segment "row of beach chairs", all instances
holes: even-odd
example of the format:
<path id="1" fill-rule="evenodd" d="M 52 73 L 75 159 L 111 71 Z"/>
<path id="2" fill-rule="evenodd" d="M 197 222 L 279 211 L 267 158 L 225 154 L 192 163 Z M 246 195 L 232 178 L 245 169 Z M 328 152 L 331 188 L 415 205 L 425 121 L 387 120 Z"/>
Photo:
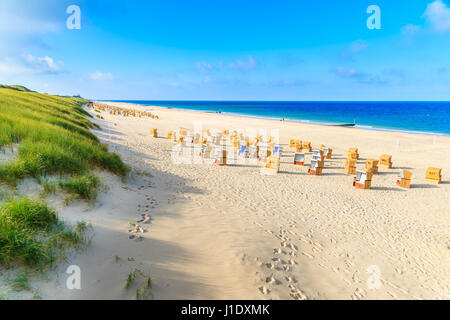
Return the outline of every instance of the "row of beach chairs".
<path id="1" fill-rule="evenodd" d="M 358 148 L 353 147 L 348 149 L 344 173 L 354 175 L 353 186 L 362 189 L 370 189 L 373 176 L 379 172 L 379 166 L 391 169 L 393 164 L 391 155 L 384 154 L 378 159 L 366 159 L 365 170 L 357 170 L 357 162 L 359 158 Z M 321 175 L 324 167 L 324 159 L 332 159 L 332 149 L 321 145 L 320 150 L 312 150 L 313 154 L 308 172 L 315 175 Z M 305 166 L 305 153 L 300 152 L 302 149 L 309 150 L 311 145 L 309 141 L 303 142 L 300 140 L 290 139 L 290 148 L 295 150 L 294 161 L 294 165 Z M 439 184 L 442 179 L 441 168 L 429 167 L 426 171 L 426 176 L 425 180 L 430 183 Z M 395 183 L 402 188 L 410 188 L 411 184 L 412 172 L 402 169 Z"/>
<path id="2" fill-rule="evenodd" d="M 236 151 L 238 157 L 256 159 L 265 162 L 260 174 L 273 175 L 279 172 L 282 147 L 271 137 L 264 139 L 259 135 L 252 139 L 245 137 L 241 134 L 226 130 L 211 133 L 210 130 L 204 130 L 202 135 L 193 136 L 187 128 L 180 127 L 177 131 L 169 131 L 167 137 L 171 141 L 175 142 L 180 146 L 196 145 L 200 148 L 201 156 L 206 159 L 210 159 L 213 163 L 222 166 L 227 164 L 227 151 L 225 146 L 226 142 L 230 143 Z M 348 150 L 344 173 L 354 176 L 353 186 L 360 189 L 371 189 L 373 176 L 379 172 L 379 167 L 392 168 L 392 155 L 382 154 L 379 159 L 367 159 L 364 170 L 357 170 L 357 162 L 359 158 L 358 148 L 353 147 Z M 289 147 L 295 151 L 294 158 L 294 165 L 305 166 L 306 153 L 312 153 L 308 173 L 314 175 L 322 175 L 326 159 L 332 159 L 332 148 L 322 145 L 317 149 L 312 149 L 311 142 L 290 138 Z M 410 188 L 411 184 L 412 172 L 402 169 L 396 181 L 397 185 L 403 188 Z M 440 183 L 442 179 L 440 168 L 429 167 L 426 172 L 426 181 L 432 183 Z M 157 128 L 152 128 L 149 133 L 153 138 L 158 136 Z"/>
<path id="3" fill-rule="evenodd" d="M 125 117 L 148 117 L 154 119 L 158 119 L 160 118 L 156 115 L 150 112 L 124 108 L 113 106 L 103 103 L 89 103 L 88 107 L 93 110 L 107 112 L 112 115 L 121 115 Z"/>

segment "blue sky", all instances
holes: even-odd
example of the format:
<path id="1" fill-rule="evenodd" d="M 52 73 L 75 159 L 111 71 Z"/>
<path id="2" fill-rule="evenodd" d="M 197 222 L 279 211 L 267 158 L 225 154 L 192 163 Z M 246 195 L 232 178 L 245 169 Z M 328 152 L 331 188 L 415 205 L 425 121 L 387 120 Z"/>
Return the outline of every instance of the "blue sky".
<path id="1" fill-rule="evenodd" d="M 0 83 L 22 84 L 38 91 L 59 94 L 76 94 L 95 99 L 198 100 L 450 100 L 450 0 L 377 0 L 267 1 L 203 0 L 185 1 L 165 0 L 151 1 L 53 0 L 2 0 L 0 4 Z M 81 30 L 69 30 L 66 26 L 68 5 L 78 5 L 81 10 Z M 365 11 L 369 5 L 378 5 L 381 11 L 381 30 L 368 30 L 366 22 L 370 15 Z"/>

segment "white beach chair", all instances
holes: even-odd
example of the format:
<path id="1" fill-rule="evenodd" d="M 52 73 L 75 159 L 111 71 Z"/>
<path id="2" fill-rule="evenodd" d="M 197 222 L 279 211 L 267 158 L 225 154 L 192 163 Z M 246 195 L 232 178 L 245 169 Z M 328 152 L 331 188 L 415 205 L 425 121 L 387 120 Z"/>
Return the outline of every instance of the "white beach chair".
<path id="1" fill-rule="evenodd" d="M 318 159 L 322 161 L 324 160 L 324 155 L 323 151 L 319 150 L 314 150 L 312 151 L 313 153 L 313 159 Z"/>
<path id="2" fill-rule="evenodd" d="M 410 188 L 412 175 L 412 172 L 403 169 L 402 168 L 398 177 L 397 176 L 396 184 L 404 188 Z"/>
<path id="3" fill-rule="evenodd" d="M 367 179 L 367 173 L 364 171 L 362 171 L 358 170 L 356 175 L 355 180 L 358 184 L 359 183 L 363 184 Z"/>
<path id="4" fill-rule="evenodd" d="M 310 169 L 309 167 L 308 172 L 308 173 L 314 175 L 322 175 L 323 163 L 323 162 L 320 157 L 320 154 L 319 156 L 316 155 L 316 159 L 311 159 Z M 317 157 L 319 157 L 319 159 L 317 159 Z"/>
<path id="5" fill-rule="evenodd" d="M 303 153 L 295 153 L 294 160 L 294 165 L 302 165 L 303 167 L 305 160 L 305 154 Z"/>
<path id="6" fill-rule="evenodd" d="M 356 175 L 353 182 L 353 186 L 357 188 L 364 189 L 369 189 L 371 188 L 371 184 L 372 174 L 371 172 L 361 171 L 362 170 L 357 170 Z"/>
<path id="7" fill-rule="evenodd" d="M 311 170 L 315 170 L 317 169 L 319 160 L 317 159 L 312 159 L 311 161 L 310 168 Z"/>

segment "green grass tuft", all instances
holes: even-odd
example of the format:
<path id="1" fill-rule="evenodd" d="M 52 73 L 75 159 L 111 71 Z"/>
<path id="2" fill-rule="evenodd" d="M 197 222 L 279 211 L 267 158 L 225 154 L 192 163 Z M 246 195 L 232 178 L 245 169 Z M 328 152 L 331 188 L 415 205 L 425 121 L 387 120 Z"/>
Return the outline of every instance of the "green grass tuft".
<path id="1" fill-rule="evenodd" d="M 125 285 L 126 289 L 129 289 L 131 286 L 133 282 L 138 274 L 138 270 L 136 269 L 133 270 L 133 271 L 129 273 L 126 280 L 126 284 Z"/>
<path id="2" fill-rule="evenodd" d="M 29 282 L 29 273 L 26 271 L 22 271 L 21 273 L 20 271 L 12 281 L 11 285 L 14 290 L 17 291 L 27 291 L 31 290 L 31 286 Z"/>
<path id="3" fill-rule="evenodd" d="M 91 200 L 96 199 L 98 192 L 98 188 L 100 185 L 100 181 L 98 177 L 92 174 L 87 174 L 82 176 L 72 178 L 67 181 L 60 181 L 59 186 L 64 190 L 70 193 L 78 195 L 81 199 Z"/>
<path id="4" fill-rule="evenodd" d="M 51 194 L 55 194 L 56 193 L 57 183 L 47 178 L 42 179 L 42 178 L 39 177 L 38 179 L 38 183 L 42 184 L 43 188 L 42 193 L 41 191 L 41 196 L 47 196 Z"/>
<path id="5" fill-rule="evenodd" d="M 66 248 L 72 247 L 84 242 L 84 229 L 80 232 L 78 229 L 72 230 L 59 221 L 56 212 L 48 207 L 46 203 L 39 200 L 35 200 L 24 197 L 10 200 L 5 202 L 0 208 L 0 264 L 9 267 L 16 265 L 22 265 L 33 268 L 40 269 L 52 264 L 64 256 L 64 252 Z"/>

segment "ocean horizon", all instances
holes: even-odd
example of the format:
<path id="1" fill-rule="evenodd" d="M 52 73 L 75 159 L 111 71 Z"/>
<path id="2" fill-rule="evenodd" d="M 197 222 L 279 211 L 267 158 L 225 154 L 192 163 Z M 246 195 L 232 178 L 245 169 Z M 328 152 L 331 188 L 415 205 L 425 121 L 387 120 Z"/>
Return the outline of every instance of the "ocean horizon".
<path id="1" fill-rule="evenodd" d="M 338 101 L 334 102 L 330 101 L 303 101 L 208 101 L 153 100 L 103 100 L 108 101 L 138 104 L 146 106 L 154 106 L 198 111 L 219 113 L 238 116 L 246 116 L 303 123 L 330 125 L 355 124 L 355 128 L 361 128 L 373 130 L 394 131 L 416 134 L 421 134 L 445 136 L 450 136 L 450 102 L 446 101 L 440 102 L 385 101 L 373 102 L 351 101 L 353 102 Z"/>

